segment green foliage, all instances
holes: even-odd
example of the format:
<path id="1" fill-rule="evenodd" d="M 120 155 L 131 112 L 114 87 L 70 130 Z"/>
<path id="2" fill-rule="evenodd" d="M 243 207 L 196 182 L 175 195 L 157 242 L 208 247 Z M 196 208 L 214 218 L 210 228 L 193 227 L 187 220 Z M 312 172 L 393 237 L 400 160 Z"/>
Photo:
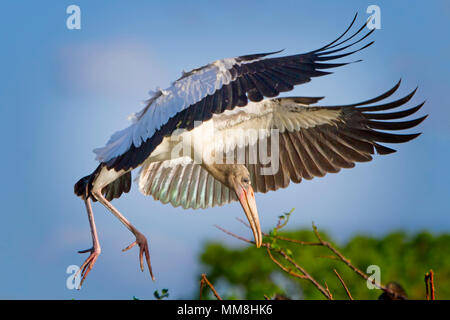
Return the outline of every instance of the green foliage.
<path id="1" fill-rule="evenodd" d="M 435 276 L 436 299 L 450 299 L 450 235 L 446 234 L 434 236 L 426 231 L 412 236 L 402 232 L 393 232 L 380 239 L 362 235 L 355 236 L 346 244 L 340 247 L 334 244 L 325 233 L 320 232 L 322 239 L 329 242 L 364 273 L 369 265 L 378 265 L 381 270 L 381 283 L 385 284 L 394 281 L 403 286 L 410 299 L 425 299 L 424 274 L 433 268 Z M 292 277 L 280 269 L 269 257 L 264 247 L 258 249 L 249 245 L 237 248 L 229 248 L 217 243 L 207 243 L 200 258 L 205 267 L 208 277 L 224 299 L 263 299 L 265 294 L 270 297 L 276 294 L 280 294 L 299 299 L 324 299 L 323 295 L 308 281 Z M 349 299 L 332 269 L 337 270 L 347 285 L 354 299 L 377 299 L 382 292 L 377 289 L 369 290 L 364 280 L 340 261 L 329 258 L 334 255 L 329 249 L 319 246 L 308 246 L 290 243 L 274 237 L 281 236 L 309 242 L 318 242 L 312 230 L 302 230 L 285 232 L 275 227 L 264 240 L 277 249 L 281 248 L 301 266 L 323 285 L 327 284 L 335 299 Z M 292 268 L 281 256 L 273 251 L 274 257 L 288 268 Z M 282 225 L 289 218 L 289 214 L 279 218 Z"/>
<path id="2" fill-rule="evenodd" d="M 158 290 L 155 290 L 153 294 L 154 294 L 154 296 L 157 300 L 161 300 L 165 298 L 168 298 L 169 296 L 168 289 L 162 289 L 160 294 Z"/>

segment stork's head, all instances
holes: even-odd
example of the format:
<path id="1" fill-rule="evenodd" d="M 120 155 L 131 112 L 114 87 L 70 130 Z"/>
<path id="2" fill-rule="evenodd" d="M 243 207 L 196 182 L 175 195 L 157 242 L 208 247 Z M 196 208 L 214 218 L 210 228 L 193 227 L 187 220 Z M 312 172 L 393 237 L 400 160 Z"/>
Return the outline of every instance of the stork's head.
<path id="1" fill-rule="evenodd" d="M 251 228 L 254 235 L 256 246 L 260 247 L 262 243 L 262 236 L 256 203 L 253 189 L 251 183 L 250 175 L 248 169 L 243 165 L 227 165 L 224 183 L 235 192 L 239 200 L 249 222 Z"/>

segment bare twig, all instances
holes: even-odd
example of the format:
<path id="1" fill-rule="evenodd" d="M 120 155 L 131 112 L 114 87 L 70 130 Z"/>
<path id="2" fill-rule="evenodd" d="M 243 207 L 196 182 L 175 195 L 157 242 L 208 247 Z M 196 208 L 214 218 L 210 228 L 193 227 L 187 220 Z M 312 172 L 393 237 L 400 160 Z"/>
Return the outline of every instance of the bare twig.
<path id="1" fill-rule="evenodd" d="M 282 270 L 291 275 L 298 278 L 303 279 L 307 279 L 307 277 L 303 275 L 297 273 L 293 271 L 291 270 L 293 269 L 289 269 L 282 265 L 279 261 L 274 258 L 269 247 L 267 245 L 267 251 L 269 256 Z"/>
<path id="2" fill-rule="evenodd" d="M 295 239 L 293 239 L 277 235 L 275 236 L 271 236 L 274 238 L 285 241 L 303 245 L 316 246 L 321 246 L 323 245 L 319 242 L 313 242 L 303 241 Z M 248 223 L 241 219 L 241 218 L 237 218 L 235 219 L 244 225 L 248 228 L 251 229 L 251 228 Z M 265 236 L 269 236 L 269 234 L 263 232 L 261 233 Z M 276 229 L 279 229 L 280 223 L 278 223 Z M 280 227 L 284 227 L 285 224 L 284 224 Z"/>
<path id="3" fill-rule="evenodd" d="M 434 279 L 434 274 L 432 270 L 430 268 L 430 271 L 425 274 L 425 278 L 426 292 L 426 296 L 427 300 L 435 300 L 435 296 Z"/>
<path id="4" fill-rule="evenodd" d="M 371 278 L 365 273 L 353 265 L 350 260 L 345 257 L 342 253 L 335 248 L 328 242 L 323 240 L 319 233 L 317 228 L 313 222 L 312 227 L 318 242 L 302 241 L 277 235 L 269 235 L 273 239 L 277 239 L 301 245 L 312 246 L 322 246 L 328 248 L 335 256 L 323 256 L 326 258 L 335 259 L 344 263 L 354 272 L 367 281 L 371 281 L 375 286 L 387 293 L 399 299 L 407 299 L 404 295 L 397 293 Z M 266 247 L 269 258 L 284 271 L 292 276 L 310 281 L 327 299 L 332 300 L 333 298 L 325 282 L 326 289 L 322 286 L 303 268 L 299 265 L 284 251 L 277 246 L 276 248 L 269 243 L 263 243 L 262 246 Z M 297 270 L 301 273 L 298 273 L 285 266 L 274 257 L 271 252 L 273 250 L 278 253 Z M 244 238 L 233 233 L 216 225 L 217 228 L 223 232 L 247 243 L 254 244 L 254 241 Z M 334 270 L 351 300 L 353 299 L 345 283 L 336 270 Z M 280 218 L 275 229 L 278 230 L 286 225 L 287 221 L 282 222 Z M 429 276 L 432 287 L 432 299 L 434 299 L 434 286 L 432 277 L 432 271 L 431 271 L 431 276 Z M 237 217 L 237 220 L 249 228 L 251 227 L 244 221 Z M 426 280 L 427 286 L 427 298 L 428 296 L 428 280 Z M 267 233 L 261 233 L 265 236 L 269 236 Z"/>
<path id="5" fill-rule="evenodd" d="M 330 250 L 344 263 L 357 274 L 367 281 L 371 281 L 373 285 L 374 285 L 383 291 L 388 293 L 400 299 L 405 299 L 407 298 L 391 290 L 380 283 L 376 283 L 375 279 L 371 280 L 367 274 L 363 272 L 352 264 L 349 259 L 345 258 L 341 253 L 328 242 L 323 240 L 320 235 L 317 228 L 313 222 L 312 226 L 314 233 L 322 246 L 326 247 Z"/>
<path id="6" fill-rule="evenodd" d="M 295 274 L 300 278 L 308 280 L 328 299 L 332 299 L 331 298 L 327 291 L 308 273 L 291 258 L 289 256 L 287 253 L 280 249 L 276 249 L 271 247 L 270 243 L 262 243 L 262 246 L 266 247 L 268 251 L 273 250 L 277 252 L 282 255 L 284 259 L 294 266 L 294 267 L 303 274 Z M 225 233 L 238 239 L 244 241 L 248 243 L 255 243 L 250 240 L 237 235 L 231 232 L 216 225 L 217 228 Z M 278 264 L 276 260 L 272 255 L 273 260 L 277 265 L 281 266 L 281 264 Z M 292 275 L 283 265 L 282 269 Z"/>
<path id="7" fill-rule="evenodd" d="M 306 279 L 310 281 L 326 298 L 331 300 L 331 298 L 327 292 L 312 276 L 307 273 L 305 269 L 304 269 L 300 266 L 282 250 L 281 249 L 277 249 L 274 251 L 276 251 L 282 255 L 284 259 L 288 261 L 290 263 L 306 277 Z M 269 244 L 265 244 L 269 246 L 271 245 Z"/>
<path id="8" fill-rule="evenodd" d="M 206 274 L 202 274 L 201 276 L 202 278 L 200 284 L 200 300 L 202 300 L 202 292 L 205 284 L 207 284 L 210 288 L 215 296 L 218 300 L 222 300 L 222 299 L 208 279 L 207 280 Z"/>
<path id="9" fill-rule="evenodd" d="M 326 282 L 325 283 L 326 290 L 330 298 L 330 300 L 333 300 L 333 297 L 330 291 Z"/>
<path id="10" fill-rule="evenodd" d="M 237 235 L 217 225 L 214 226 L 223 232 L 238 239 L 248 243 L 255 244 L 255 242 L 250 240 Z"/>
<path id="11" fill-rule="evenodd" d="M 350 292 L 344 281 L 339 274 L 335 268 L 334 270 L 335 274 L 336 274 L 344 288 L 350 300 L 355 300 L 352 297 Z"/>
<path id="12" fill-rule="evenodd" d="M 354 266 L 352 264 L 349 259 L 346 258 L 336 249 L 328 242 L 323 240 L 320 235 L 316 226 L 314 224 L 312 225 L 314 233 L 322 246 L 326 247 L 333 252 L 336 256 L 356 273 L 365 279 L 368 280 L 369 278 L 366 274 Z M 376 285 L 376 283 L 373 284 Z"/>
<path id="13" fill-rule="evenodd" d="M 202 278 L 200 282 L 199 298 L 199 300 L 202 300 L 202 295 L 205 282 L 203 278 L 203 274 L 202 273 Z"/>
<path id="14" fill-rule="evenodd" d="M 276 234 L 275 238 L 281 240 L 298 244 L 302 245 L 313 246 L 321 246 L 323 245 L 319 242 L 313 242 L 303 241 L 295 239 L 293 239 L 277 235 Z"/>

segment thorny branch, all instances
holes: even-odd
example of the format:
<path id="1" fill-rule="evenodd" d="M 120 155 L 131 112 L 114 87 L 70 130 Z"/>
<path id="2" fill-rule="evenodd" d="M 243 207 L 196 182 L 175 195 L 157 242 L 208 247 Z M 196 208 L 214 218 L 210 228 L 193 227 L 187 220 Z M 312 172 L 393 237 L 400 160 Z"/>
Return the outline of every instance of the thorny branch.
<path id="1" fill-rule="evenodd" d="M 355 300 L 352 297 L 350 292 L 344 281 L 337 271 L 338 270 L 334 269 L 335 274 L 336 274 L 344 288 L 350 300 Z"/>
<path id="2" fill-rule="evenodd" d="M 202 300 L 202 295 L 203 289 L 205 284 L 209 286 L 215 296 L 218 300 L 222 300 L 222 299 L 215 289 L 214 287 L 208 279 L 207 280 L 206 274 L 202 274 L 201 277 L 202 277 L 200 283 L 200 292 L 199 299 Z"/>
<path id="3" fill-rule="evenodd" d="M 325 288 L 302 267 L 297 262 L 292 259 L 290 254 L 277 246 L 273 246 L 271 243 L 265 242 L 261 245 L 265 247 L 271 260 L 285 272 L 295 277 L 310 281 L 328 300 L 333 300 L 333 297 L 325 282 Z M 264 236 L 301 245 L 310 246 L 322 246 L 327 248 L 335 255 L 326 257 L 334 259 L 342 262 L 358 275 L 367 281 L 371 281 L 374 285 L 383 291 L 398 299 L 407 299 L 406 297 L 393 291 L 380 283 L 376 283 L 375 279 L 371 280 L 369 276 L 353 265 L 350 260 L 346 258 L 343 254 L 328 242 L 323 240 L 318 231 L 317 227 L 313 223 L 312 228 L 318 242 L 301 241 L 299 240 L 280 236 L 276 233 L 267 234 L 263 233 Z M 291 211 L 284 216 L 281 216 L 274 230 L 277 231 L 286 226 Z M 216 225 L 218 229 L 229 235 L 247 243 L 254 244 L 254 241 L 244 238 Z M 428 283 L 431 283 L 431 299 L 434 299 L 434 288 L 432 271 L 425 276 L 428 299 Z M 273 256 L 272 251 L 281 255 L 285 260 L 291 264 L 296 271 L 285 266 Z M 351 294 L 341 276 L 334 270 L 345 290 L 349 298 L 353 300 Z M 248 227 L 247 223 L 238 218 L 236 219 Z"/>
<path id="4" fill-rule="evenodd" d="M 434 275 L 432 270 L 429 271 L 429 272 L 425 274 L 425 279 L 426 293 L 426 299 L 429 300 L 435 300 L 435 296 L 434 279 Z M 431 292 L 431 297 L 430 295 Z"/>
<path id="5" fill-rule="evenodd" d="M 301 275 L 293 271 L 289 268 L 287 268 L 274 258 L 269 247 L 267 247 L 267 252 L 270 258 L 284 271 L 295 277 L 302 279 L 307 279 L 307 277 L 303 275 Z"/>
<path id="6" fill-rule="evenodd" d="M 289 256 L 286 252 L 281 249 L 274 249 L 270 243 L 262 243 L 262 246 L 266 247 L 270 255 L 274 259 L 272 259 L 277 265 L 281 266 L 281 264 L 270 254 L 270 250 L 273 250 L 281 255 L 287 261 L 294 266 L 294 268 L 301 272 L 301 274 L 295 273 L 283 266 L 282 269 L 288 273 L 297 277 L 308 280 L 328 299 L 332 301 L 332 297 L 323 286 L 320 285 L 317 280 L 316 280 L 304 269 L 300 266 L 291 258 Z M 244 241 L 248 243 L 255 243 L 250 240 L 237 235 L 216 225 L 217 228 L 222 231 L 240 240 Z"/>
<path id="7" fill-rule="evenodd" d="M 323 240 L 320 235 L 317 228 L 313 222 L 312 227 L 315 235 L 319 242 L 321 246 L 323 246 L 327 248 L 335 254 L 337 258 L 348 266 L 352 270 L 357 274 L 367 281 L 371 281 L 373 285 L 374 285 L 383 291 L 389 293 L 394 297 L 400 299 L 407 299 L 407 298 L 393 291 L 380 283 L 376 283 L 375 279 L 371 280 L 369 276 L 353 265 L 350 260 L 343 256 L 343 254 L 341 253 L 328 242 Z"/>
<path id="8" fill-rule="evenodd" d="M 329 289 L 327 284 L 325 281 L 326 292 L 328 293 L 330 301 L 331 300 L 333 300 L 333 298 L 332 294 Z"/>

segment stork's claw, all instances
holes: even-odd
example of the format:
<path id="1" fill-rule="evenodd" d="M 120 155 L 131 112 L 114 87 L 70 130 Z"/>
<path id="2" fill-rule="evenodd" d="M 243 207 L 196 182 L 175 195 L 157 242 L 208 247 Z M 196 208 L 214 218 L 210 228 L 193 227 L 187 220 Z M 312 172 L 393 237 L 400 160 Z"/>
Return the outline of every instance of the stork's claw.
<path id="1" fill-rule="evenodd" d="M 75 276 L 75 278 L 81 273 L 82 278 L 79 285 L 78 289 L 80 289 L 88 274 L 92 269 L 97 259 L 101 252 L 101 248 L 94 248 L 94 247 L 89 249 L 78 251 L 78 253 L 83 253 L 90 252 L 89 256 L 84 262 L 80 268 L 77 272 Z"/>
<path id="2" fill-rule="evenodd" d="M 143 256 L 145 253 L 145 256 L 147 264 L 152 280 L 155 280 L 152 269 L 150 259 L 150 255 L 148 247 L 148 242 L 145 236 L 138 232 L 134 235 L 136 235 L 136 241 L 135 241 L 127 247 L 121 251 L 126 252 L 137 244 L 139 245 L 140 251 L 139 255 L 141 272 L 142 271 L 144 271 Z"/>

